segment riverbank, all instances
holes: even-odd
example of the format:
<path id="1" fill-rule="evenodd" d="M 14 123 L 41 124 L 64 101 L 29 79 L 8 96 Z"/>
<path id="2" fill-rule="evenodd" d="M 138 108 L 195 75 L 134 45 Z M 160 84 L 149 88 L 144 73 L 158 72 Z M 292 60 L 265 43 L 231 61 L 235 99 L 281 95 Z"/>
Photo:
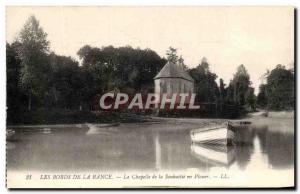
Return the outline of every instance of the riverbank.
<path id="1" fill-rule="evenodd" d="M 7 112 L 7 125 L 46 125 L 69 124 L 96 123 L 134 123 L 149 122 L 153 122 L 153 120 L 158 120 L 160 121 L 168 119 L 170 120 L 174 119 L 179 120 L 196 120 L 200 118 L 205 120 L 214 119 L 222 119 L 221 117 L 219 118 L 215 115 L 207 116 L 197 114 L 190 111 L 190 115 L 177 113 L 178 114 L 170 114 L 164 115 L 164 114 L 157 116 L 153 116 L 158 114 L 156 113 L 146 112 L 139 113 L 131 112 L 97 111 L 76 111 L 56 109 L 51 110 L 42 109 L 27 111 L 26 110 L 15 113 Z"/>
<path id="2" fill-rule="evenodd" d="M 20 115 L 7 114 L 7 125 L 43 125 L 70 124 L 93 123 L 133 123 L 146 122 L 151 121 L 151 117 L 146 115 L 142 115 L 129 113 L 124 113 L 108 111 L 99 111 L 95 112 L 91 111 L 78 111 L 56 110 L 51 110 L 51 111 L 40 109 L 42 110 L 36 110 L 29 112 L 25 111 Z"/>
<path id="3" fill-rule="evenodd" d="M 244 119 L 247 119 L 252 122 L 252 126 L 257 126 L 261 127 L 264 126 L 268 126 L 268 130 L 272 130 L 273 132 L 277 131 L 279 132 L 283 132 L 294 133 L 295 129 L 294 111 L 269 111 L 266 117 L 263 113 L 265 112 L 261 111 L 254 113 L 248 114 L 246 118 Z"/>
<path id="4" fill-rule="evenodd" d="M 50 111 L 45 112 L 45 111 L 40 110 L 28 113 L 24 112 L 21 119 L 18 119 L 16 123 L 8 119 L 7 126 L 10 127 L 41 127 L 39 128 L 52 127 L 60 128 L 69 127 L 77 127 L 82 124 L 91 123 L 101 126 L 101 125 L 121 123 L 172 123 L 170 124 L 176 123 L 180 124 L 187 123 L 192 124 L 199 127 L 204 127 L 212 125 L 216 125 L 221 124 L 229 120 L 229 119 L 217 118 L 186 118 L 178 117 L 174 118 L 170 117 L 158 117 L 145 114 L 140 114 L 113 112 L 107 112 L 75 111 L 59 111 L 59 110 L 48 112 Z M 253 124 L 257 124 L 261 125 L 266 122 L 270 122 L 274 123 L 279 122 L 277 126 L 281 126 L 280 125 L 280 119 L 291 119 L 291 124 L 293 124 L 294 115 L 294 111 L 269 112 L 266 118 L 263 111 L 258 111 L 260 112 L 250 113 L 243 118 L 235 119 L 230 119 L 232 121 L 245 120 L 250 120 Z"/>
<path id="5" fill-rule="evenodd" d="M 251 113 L 248 114 L 247 117 L 257 117 L 264 116 L 270 118 L 292 118 L 293 120 L 294 116 L 294 111 L 268 111 L 268 112 L 265 110 L 259 110 L 259 111 Z"/>
<path id="6" fill-rule="evenodd" d="M 188 129 L 193 128 L 198 128 L 210 126 L 214 126 L 219 125 L 229 120 L 224 119 L 220 119 L 194 118 L 174 118 L 154 117 L 144 117 L 143 119 L 138 122 L 119 122 L 111 123 L 113 122 L 101 123 L 88 122 L 77 124 L 25 124 L 11 125 L 7 125 L 7 128 L 13 128 L 15 129 L 20 128 L 24 129 L 26 128 L 33 129 L 53 128 L 57 129 L 62 128 L 60 129 L 85 128 L 89 128 L 88 125 L 90 124 L 95 127 L 100 128 L 108 128 L 112 126 L 114 127 L 119 125 L 128 123 L 128 124 L 132 123 L 133 124 L 139 124 L 142 126 L 149 126 L 159 124 L 163 124 L 164 126 L 171 125 L 169 126 L 176 126 L 180 129 L 183 127 L 187 127 Z M 169 130 L 175 131 L 174 127 Z M 166 131 L 166 128 L 162 129 Z"/>

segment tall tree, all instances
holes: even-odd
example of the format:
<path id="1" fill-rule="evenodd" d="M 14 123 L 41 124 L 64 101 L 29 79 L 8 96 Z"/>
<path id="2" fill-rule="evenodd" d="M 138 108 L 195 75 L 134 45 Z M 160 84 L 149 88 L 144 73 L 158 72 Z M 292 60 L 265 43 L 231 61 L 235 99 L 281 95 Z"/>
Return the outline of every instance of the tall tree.
<path id="1" fill-rule="evenodd" d="M 24 26 L 19 35 L 19 40 L 20 44 L 19 48 L 18 53 L 21 63 L 21 77 L 20 81 L 23 88 L 26 92 L 28 100 L 28 110 L 31 110 L 33 97 L 42 98 L 45 90 L 47 87 L 47 83 L 49 80 L 48 72 L 50 67 L 48 63 L 47 56 L 49 49 L 49 43 L 46 39 L 47 35 L 41 27 L 40 28 L 39 22 L 34 16 L 30 16 L 26 22 Z"/>
<path id="2" fill-rule="evenodd" d="M 194 68 L 189 71 L 195 82 L 195 89 L 197 101 L 202 102 L 216 102 L 218 97 L 219 97 L 219 89 L 217 84 L 215 80 L 216 80 L 217 76 L 216 74 L 211 72 L 209 68 L 209 64 L 206 58 L 203 58 L 200 64 L 195 68 Z"/>
<path id="3" fill-rule="evenodd" d="M 188 70 L 188 68 L 184 62 L 184 60 L 181 54 L 180 57 L 178 59 L 178 64 L 182 69 L 187 70 Z"/>
<path id="4" fill-rule="evenodd" d="M 285 66 L 278 64 L 276 68 L 272 70 L 267 78 L 267 83 L 266 88 L 267 92 L 268 106 L 270 109 L 279 110 L 289 109 L 293 109 L 295 101 L 294 94 L 294 77 L 293 70 L 286 70 Z"/>
<path id="5" fill-rule="evenodd" d="M 245 98 L 246 96 L 246 101 L 247 105 L 250 105 L 248 106 L 252 109 L 251 110 L 255 111 L 256 109 L 256 97 L 254 93 L 254 89 L 253 87 L 249 87 L 246 93 Z"/>
<path id="6" fill-rule="evenodd" d="M 257 96 L 257 105 L 262 108 L 266 108 L 268 103 L 267 94 L 266 88 L 266 84 L 261 84 L 259 87 L 259 92 Z"/>
<path id="7" fill-rule="evenodd" d="M 51 87 L 49 93 L 50 94 L 48 102 L 49 105 L 59 108 L 70 109 L 80 109 L 82 98 L 82 90 L 84 86 L 85 82 L 80 68 L 78 62 L 71 58 L 72 57 L 61 56 L 51 53 L 50 58 L 50 62 L 52 71 L 51 82 Z"/>
<path id="8" fill-rule="evenodd" d="M 220 98 L 221 102 L 223 102 L 225 97 L 226 97 L 226 92 L 225 85 L 223 79 L 220 79 L 219 82 L 219 86 Z"/>
<path id="9" fill-rule="evenodd" d="M 240 105 L 244 105 L 247 103 L 246 100 L 246 95 L 248 91 L 251 84 L 250 79 L 250 77 L 244 65 L 243 64 L 239 66 L 238 65 L 237 71 L 234 75 L 232 82 L 234 90 L 233 99 L 234 97 L 233 101 L 236 102 L 234 103 Z"/>
<path id="10" fill-rule="evenodd" d="M 20 61 L 17 55 L 17 50 L 20 45 L 18 42 L 14 42 L 11 44 L 6 43 L 6 64 L 7 80 L 6 84 L 7 90 L 7 99 L 6 97 L 7 103 L 7 122 L 10 123 L 14 123 L 18 121 L 20 115 L 23 111 L 24 105 L 23 99 L 24 101 L 24 95 L 20 87 L 20 71 L 21 73 L 20 66 Z"/>
<path id="11" fill-rule="evenodd" d="M 167 57 L 167 60 L 175 64 L 177 64 L 179 58 L 177 54 L 177 49 L 173 48 L 174 47 L 169 47 L 169 48 L 166 53 Z"/>

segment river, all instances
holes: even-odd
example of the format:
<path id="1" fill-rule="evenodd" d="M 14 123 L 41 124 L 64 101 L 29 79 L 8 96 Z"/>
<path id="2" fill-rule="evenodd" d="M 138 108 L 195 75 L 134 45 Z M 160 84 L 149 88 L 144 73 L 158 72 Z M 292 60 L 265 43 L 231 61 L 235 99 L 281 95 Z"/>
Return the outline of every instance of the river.
<path id="1" fill-rule="evenodd" d="M 71 171 L 80 171 L 122 172 L 139 171 L 144 172 L 175 171 L 196 170 L 202 172 L 209 172 L 219 168 L 231 171 L 250 172 L 254 169 L 261 171 L 287 171 L 292 174 L 294 167 L 294 118 L 264 118 L 260 117 L 247 119 L 253 123 L 249 128 L 239 129 L 236 135 L 238 142 L 232 146 L 207 146 L 191 143 L 190 131 L 202 125 L 222 123 L 222 120 L 207 119 L 166 119 L 159 122 L 121 124 L 116 126 L 99 126 L 90 124 L 38 127 L 17 127 L 12 129 L 16 132 L 13 139 L 7 143 L 7 163 L 8 171 L 54 171 L 58 172 Z"/>

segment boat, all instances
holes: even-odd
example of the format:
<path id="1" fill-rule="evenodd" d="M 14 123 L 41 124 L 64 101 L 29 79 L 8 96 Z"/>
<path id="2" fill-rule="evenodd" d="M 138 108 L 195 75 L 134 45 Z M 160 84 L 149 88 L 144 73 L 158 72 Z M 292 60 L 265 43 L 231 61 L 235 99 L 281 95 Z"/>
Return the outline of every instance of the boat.
<path id="1" fill-rule="evenodd" d="M 234 146 L 214 145 L 202 144 L 192 143 L 191 148 L 191 152 L 194 157 L 202 161 L 203 162 L 208 163 L 213 165 L 224 166 L 228 167 L 234 162 L 236 153 L 235 150 Z"/>
<path id="2" fill-rule="evenodd" d="M 228 121 L 227 123 L 227 127 L 233 130 L 236 129 L 248 128 L 250 127 L 252 123 L 249 121 L 239 121 L 231 122 L 233 121 Z"/>
<path id="3" fill-rule="evenodd" d="M 14 141 L 15 139 L 15 133 L 16 135 L 15 130 L 11 129 L 7 129 L 6 136 L 6 140 L 9 141 Z"/>
<path id="4" fill-rule="evenodd" d="M 190 132 L 190 137 L 191 135 L 192 142 L 196 143 L 209 144 L 213 144 L 228 145 L 233 144 L 234 137 L 235 135 L 233 130 L 229 129 L 230 128 L 226 125 L 220 125 L 220 126 L 204 128 L 195 129 Z"/>
<path id="5" fill-rule="evenodd" d="M 227 126 L 228 124 L 228 128 L 235 132 L 235 136 L 234 141 L 236 145 L 252 145 L 254 136 L 255 135 L 253 129 L 252 131 L 252 126 L 250 121 L 236 121 L 234 122 L 228 121 Z"/>
<path id="6" fill-rule="evenodd" d="M 40 133 L 47 134 L 51 134 L 51 130 L 52 132 L 51 128 L 50 128 L 44 127 L 46 128 L 26 128 L 21 130 L 23 134 L 24 133 Z"/>
<path id="7" fill-rule="evenodd" d="M 88 131 L 85 133 L 88 135 L 96 135 L 94 134 L 108 135 L 112 133 L 112 132 L 116 132 L 116 128 L 115 127 L 120 125 L 120 123 L 112 123 L 110 124 L 86 124 L 87 128 L 88 126 Z"/>
<path id="8" fill-rule="evenodd" d="M 103 128 L 108 127 L 113 127 L 118 126 L 121 124 L 118 122 L 116 123 L 111 123 L 99 124 L 95 124 L 96 127 L 98 127 L 102 128 L 103 126 Z"/>

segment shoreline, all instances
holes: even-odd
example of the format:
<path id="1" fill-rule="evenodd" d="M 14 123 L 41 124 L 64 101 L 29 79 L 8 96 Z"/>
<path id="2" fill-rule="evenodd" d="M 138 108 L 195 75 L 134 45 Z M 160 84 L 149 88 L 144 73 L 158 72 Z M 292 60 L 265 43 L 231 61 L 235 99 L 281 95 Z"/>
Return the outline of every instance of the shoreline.
<path id="1" fill-rule="evenodd" d="M 155 123 L 166 123 L 171 122 L 171 123 L 175 122 L 182 123 L 187 122 L 193 124 L 199 124 L 203 125 L 206 121 L 209 125 L 212 124 L 218 125 L 220 123 L 228 121 L 258 121 L 262 119 L 294 119 L 294 111 L 280 111 L 276 112 L 271 110 L 268 117 L 263 116 L 264 111 L 259 111 L 254 113 L 248 113 L 245 117 L 241 118 L 234 119 L 216 118 L 197 118 L 187 117 L 183 118 L 177 117 L 165 117 L 147 116 L 135 115 L 138 117 L 137 121 L 123 122 L 125 121 L 115 122 L 102 122 L 104 123 L 96 122 L 73 123 L 61 124 L 25 124 L 7 125 L 6 128 L 42 128 L 53 127 L 57 128 L 72 127 L 81 127 L 85 125 L 90 124 L 94 125 L 98 127 L 108 127 L 114 125 L 114 126 L 122 124 L 128 124 L 133 123 L 131 124 L 144 123 L 148 124 Z"/>

